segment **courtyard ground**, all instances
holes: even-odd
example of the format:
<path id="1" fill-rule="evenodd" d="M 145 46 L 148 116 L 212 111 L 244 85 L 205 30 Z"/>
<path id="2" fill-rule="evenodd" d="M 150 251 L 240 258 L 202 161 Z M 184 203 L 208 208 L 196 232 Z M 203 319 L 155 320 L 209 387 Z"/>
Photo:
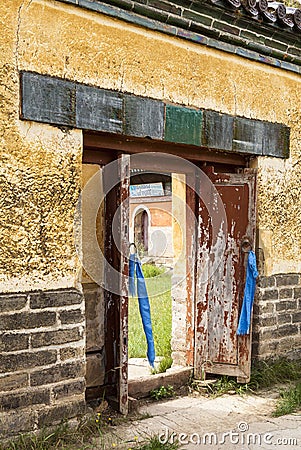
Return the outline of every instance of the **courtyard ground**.
<path id="1" fill-rule="evenodd" d="M 301 448 L 301 414 L 294 414 L 276 418 L 272 416 L 277 401 L 273 393 L 267 392 L 260 395 L 225 395 L 215 398 L 200 396 L 189 395 L 164 401 L 147 403 L 139 408 L 139 419 L 125 422 L 111 429 L 95 448 L 104 449 L 135 449 L 143 441 L 147 440 L 152 436 L 158 436 L 161 442 L 178 440 L 182 449 L 186 450 L 201 449 L 226 450 L 297 449 Z"/>

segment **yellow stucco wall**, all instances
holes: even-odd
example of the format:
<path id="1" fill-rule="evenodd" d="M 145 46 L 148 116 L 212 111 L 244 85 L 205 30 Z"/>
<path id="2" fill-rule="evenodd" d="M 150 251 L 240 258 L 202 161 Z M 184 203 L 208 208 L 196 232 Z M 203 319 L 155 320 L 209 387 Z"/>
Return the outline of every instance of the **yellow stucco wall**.
<path id="1" fill-rule="evenodd" d="M 260 229 L 260 241 L 266 256 L 265 271 L 267 275 L 279 272 L 301 271 L 301 214 L 300 210 L 301 142 L 300 76 L 222 52 L 128 24 L 81 8 L 49 0 L 3 0 L 0 6 L 2 31 L 1 38 L 0 98 L 4 105 L 0 110 L 1 136 L 1 188 L 9 192 L 1 201 L 1 232 L 2 252 L 0 258 L 0 289 L 13 291 L 26 289 L 75 286 L 79 268 L 74 245 L 74 216 L 77 198 L 80 187 L 82 134 L 79 130 L 65 131 L 49 126 L 19 121 L 19 70 L 30 70 L 111 89 L 124 91 L 191 106 L 206 108 L 247 117 L 284 123 L 291 127 L 291 157 L 286 162 L 271 158 L 259 158 L 258 222 Z"/>

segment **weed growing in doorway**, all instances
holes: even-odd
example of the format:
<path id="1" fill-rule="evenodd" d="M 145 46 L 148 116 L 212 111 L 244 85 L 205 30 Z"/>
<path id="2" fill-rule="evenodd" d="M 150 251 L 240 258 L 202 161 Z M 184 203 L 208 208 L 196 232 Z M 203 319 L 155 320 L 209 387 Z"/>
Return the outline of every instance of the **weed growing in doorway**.
<path id="1" fill-rule="evenodd" d="M 153 375 L 166 372 L 172 365 L 172 363 L 173 361 L 171 356 L 164 356 L 160 361 L 158 367 L 152 370 L 151 372 Z"/>
<path id="2" fill-rule="evenodd" d="M 298 382 L 296 385 L 280 392 L 280 398 L 277 405 L 276 409 L 273 415 L 277 417 L 287 414 L 290 414 L 299 411 L 301 408 L 301 382 Z"/>
<path id="3" fill-rule="evenodd" d="M 173 386 L 169 385 L 167 386 L 161 386 L 160 388 L 156 389 L 150 391 L 150 395 L 153 399 L 158 400 L 169 398 L 173 397 L 175 394 Z"/>
<path id="4" fill-rule="evenodd" d="M 218 377 L 216 383 L 206 385 L 208 386 L 199 385 L 197 381 L 192 380 L 190 385 L 193 390 L 200 390 L 200 392 L 215 395 L 222 395 L 226 393 L 231 393 L 242 394 L 248 392 L 254 393 L 256 391 L 278 385 L 284 383 L 301 380 L 301 361 L 290 361 L 282 358 L 277 360 L 264 361 L 260 362 L 253 366 L 251 373 L 251 377 L 249 382 L 245 384 L 237 383 L 236 378 L 228 376 L 222 376 Z"/>

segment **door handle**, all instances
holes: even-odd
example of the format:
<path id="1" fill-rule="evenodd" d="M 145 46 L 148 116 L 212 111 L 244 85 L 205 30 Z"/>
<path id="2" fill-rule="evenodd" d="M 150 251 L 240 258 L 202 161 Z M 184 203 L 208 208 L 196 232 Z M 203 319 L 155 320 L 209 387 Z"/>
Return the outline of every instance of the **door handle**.
<path id="1" fill-rule="evenodd" d="M 241 251 L 245 253 L 246 253 L 252 250 L 252 247 L 251 240 L 246 236 L 242 238 L 241 245 Z"/>

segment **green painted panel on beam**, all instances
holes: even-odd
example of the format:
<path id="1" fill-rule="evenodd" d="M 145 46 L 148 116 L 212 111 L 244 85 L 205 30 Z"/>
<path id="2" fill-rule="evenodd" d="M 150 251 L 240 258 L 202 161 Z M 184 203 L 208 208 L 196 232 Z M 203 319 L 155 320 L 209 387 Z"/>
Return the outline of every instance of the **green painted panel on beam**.
<path id="1" fill-rule="evenodd" d="M 200 146 L 201 142 L 202 112 L 187 108 L 176 106 L 166 105 L 166 112 L 165 133 L 164 140 L 170 142 L 181 143 Z"/>

